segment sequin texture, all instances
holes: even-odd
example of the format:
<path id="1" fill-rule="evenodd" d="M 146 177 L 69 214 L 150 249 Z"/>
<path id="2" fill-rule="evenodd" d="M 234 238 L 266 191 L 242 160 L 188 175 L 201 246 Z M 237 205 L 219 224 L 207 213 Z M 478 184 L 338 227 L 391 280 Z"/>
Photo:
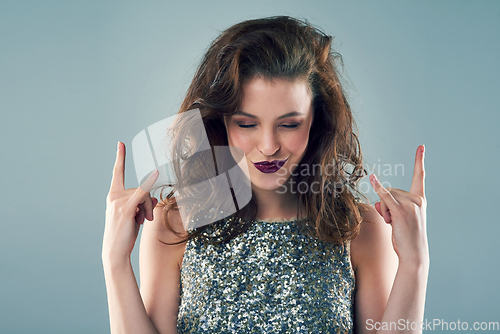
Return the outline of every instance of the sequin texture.
<path id="1" fill-rule="evenodd" d="M 179 333 L 352 333 L 353 323 L 353 303 L 355 283 L 347 245 L 324 242 L 303 233 L 297 220 L 289 220 L 272 222 L 255 220 L 245 232 L 227 242 L 219 244 L 212 244 L 199 238 L 189 240 L 186 245 L 181 271 L 181 304 L 179 308 L 177 326 Z M 214 227 L 227 223 L 229 219 L 215 223 Z"/>

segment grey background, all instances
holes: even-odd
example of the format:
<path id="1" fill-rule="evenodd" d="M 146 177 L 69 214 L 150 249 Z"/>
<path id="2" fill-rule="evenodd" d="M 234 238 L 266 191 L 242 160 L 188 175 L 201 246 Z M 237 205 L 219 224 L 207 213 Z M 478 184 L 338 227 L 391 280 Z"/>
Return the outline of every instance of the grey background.
<path id="1" fill-rule="evenodd" d="M 497 212 L 499 149 L 499 80 L 500 1 L 314 1 L 255 1 L 211 1 L 164 2 L 156 1 L 1 1 L 0 6 L 0 85 L 1 139 L 0 328 L 1 333 L 104 333 L 109 331 L 106 295 L 100 255 L 104 224 L 105 198 L 109 187 L 117 140 L 127 144 L 126 188 L 137 187 L 130 147 L 133 137 L 144 128 L 176 112 L 201 57 L 211 41 L 223 29 L 242 20 L 264 16 L 285 14 L 307 19 L 335 37 L 335 48 L 343 55 L 349 95 L 358 123 L 364 156 L 368 165 L 403 164 L 405 173 L 381 178 L 395 187 L 410 190 L 415 150 L 422 143 L 426 145 L 428 222 L 431 262 L 425 318 L 449 321 L 499 321 L 500 291 L 498 287 L 499 223 Z M 134 250 L 133 261 L 137 270 L 137 254 Z"/>

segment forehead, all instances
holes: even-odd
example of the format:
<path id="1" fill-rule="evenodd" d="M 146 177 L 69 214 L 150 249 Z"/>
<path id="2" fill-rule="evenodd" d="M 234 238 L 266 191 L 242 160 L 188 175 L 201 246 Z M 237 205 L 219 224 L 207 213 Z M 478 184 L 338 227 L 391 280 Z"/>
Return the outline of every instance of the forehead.
<path id="1" fill-rule="evenodd" d="M 280 116 L 286 113 L 294 112 L 306 115 L 312 112 L 312 97 L 308 83 L 304 80 L 297 80 L 275 79 L 271 80 L 258 77 L 251 80 L 243 85 L 243 98 L 239 110 L 258 117 L 275 116 Z"/>

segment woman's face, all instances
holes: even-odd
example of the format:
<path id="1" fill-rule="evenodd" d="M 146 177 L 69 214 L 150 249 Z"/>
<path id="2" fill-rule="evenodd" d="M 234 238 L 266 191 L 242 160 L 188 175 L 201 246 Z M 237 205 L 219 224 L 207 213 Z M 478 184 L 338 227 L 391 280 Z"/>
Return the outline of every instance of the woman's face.
<path id="1" fill-rule="evenodd" d="M 304 80 L 291 81 L 274 78 L 272 82 L 262 78 L 254 78 L 243 86 L 244 96 L 239 110 L 233 115 L 225 118 L 229 145 L 237 147 L 243 150 L 247 161 L 251 180 L 253 186 L 265 190 L 274 190 L 283 185 L 304 156 L 308 143 L 309 133 L 313 118 L 312 96 L 309 91 L 308 84 Z"/>

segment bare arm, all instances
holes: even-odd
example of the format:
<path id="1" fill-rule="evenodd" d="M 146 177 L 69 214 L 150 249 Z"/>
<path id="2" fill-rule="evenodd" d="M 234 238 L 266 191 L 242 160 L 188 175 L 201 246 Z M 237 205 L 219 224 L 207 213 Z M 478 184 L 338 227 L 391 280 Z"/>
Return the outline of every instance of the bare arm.
<path id="1" fill-rule="evenodd" d="M 162 333 L 175 333 L 175 331 L 163 331 L 163 326 L 156 327 L 147 312 L 131 265 L 130 256 L 135 244 L 139 230 L 145 219 L 151 221 L 146 223 L 145 231 L 148 236 L 151 226 L 159 225 L 163 220 L 159 207 L 154 211 L 158 199 L 150 197 L 150 190 L 158 176 L 158 172 L 153 172 L 146 182 L 138 188 L 130 189 L 124 189 L 125 146 L 119 142 L 110 190 L 106 199 L 106 218 L 103 241 L 102 258 L 107 292 L 111 333 L 160 333 L 160 327 Z M 164 284 L 169 285 L 171 280 L 166 280 Z M 157 298 L 162 299 L 164 295 L 158 295 Z M 169 251 L 168 247 L 164 249 L 165 253 Z"/>
<path id="2" fill-rule="evenodd" d="M 166 229 L 162 219 L 163 213 L 161 207 L 156 207 L 154 211 L 155 219 L 150 223 L 144 225 L 141 238 L 140 249 L 140 273 L 141 283 L 140 290 L 148 315 L 160 333 L 177 333 L 177 318 L 180 301 L 180 270 L 186 243 L 182 243 L 178 245 L 166 245 L 158 240 L 169 243 L 173 243 L 181 240 L 173 232 Z M 176 231 L 180 232 L 184 231 L 178 211 L 169 211 L 168 219 L 170 224 Z"/>
<path id="3" fill-rule="evenodd" d="M 361 223 L 360 232 L 357 238 L 351 242 L 351 258 L 355 275 L 356 283 L 354 313 L 355 327 L 355 333 L 373 333 L 376 331 L 367 326 L 367 321 L 380 322 L 383 316 L 395 278 L 398 265 L 398 259 L 391 242 L 391 229 L 390 225 L 386 224 L 373 207 L 369 207 L 368 211 L 363 214 L 364 221 Z"/>
<path id="4" fill-rule="evenodd" d="M 363 222 L 359 237 L 352 242 L 351 255 L 355 269 L 357 289 L 355 297 L 355 309 L 356 331 L 360 333 L 421 333 L 421 324 L 423 320 L 429 263 L 429 258 L 426 227 L 426 201 L 424 191 L 424 162 L 423 145 L 417 149 L 415 160 L 415 169 L 410 192 L 392 188 L 384 188 L 372 175 L 371 182 L 381 200 L 365 214 L 372 223 Z M 397 270 L 393 280 L 394 274 L 396 266 Z M 395 261 L 397 255 L 399 263 Z"/>
<path id="5" fill-rule="evenodd" d="M 428 264 L 416 265 L 408 265 L 403 263 L 399 265 L 396 277 L 381 324 L 388 324 L 395 323 L 394 327 L 398 329 L 398 332 L 405 333 L 421 333 L 421 324 L 423 320 L 428 271 Z M 390 327 L 386 330 L 382 327 L 376 333 L 395 333 Z"/>
<path id="6" fill-rule="evenodd" d="M 179 240 L 172 232 L 167 230 L 163 223 L 163 213 L 161 207 L 155 207 L 153 221 L 144 223 L 140 245 L 140 268 L 141 286 L 139 290 L 129 257 L 123 264 L 103 258 L 104 269 L 108 294 L 108 304 L 110 316 L 111 333 L 177 333 L 177 315 L 180 302 L 180 264 L 182 260 L 185 244 L 175 245 L 165 245 L 157 239 L 171 243 Z M 179 226 L 180 219 L 173 211 L 169 216 L 172 225 Z M 181 226 L 175 229 L 182 232 Z"/>
<path id="7" fill-rule="evenodd" d="M 392 229 L 372 207 L 365 215 L 367 219 L 363 222 L 359 236 L 351 242 L 351 254 L 356 280 L 356 289 L 354 314 L 356 333 L 384 333 L 382 324 L 392 325 L 392 330 L 387 333 L 404 332 L 406 328 L 411 330 L 411 321 L 419 325 L 423 318 L 427 280 L 428 265 L 407 264 L 401 261 L 398 266 L 398 259 L 392 245 L 391 238 Z"/>
<path id="8" fill-rule="evenodd" d="M 111 333 L 159 333 L 148 316 L 141 297 L 137 283 L 130 261 L 124 261 L 122 264 L 114 263 L 108 259 L 103 258 L 104 271 L 107 291 L 110 325 Z"/>

